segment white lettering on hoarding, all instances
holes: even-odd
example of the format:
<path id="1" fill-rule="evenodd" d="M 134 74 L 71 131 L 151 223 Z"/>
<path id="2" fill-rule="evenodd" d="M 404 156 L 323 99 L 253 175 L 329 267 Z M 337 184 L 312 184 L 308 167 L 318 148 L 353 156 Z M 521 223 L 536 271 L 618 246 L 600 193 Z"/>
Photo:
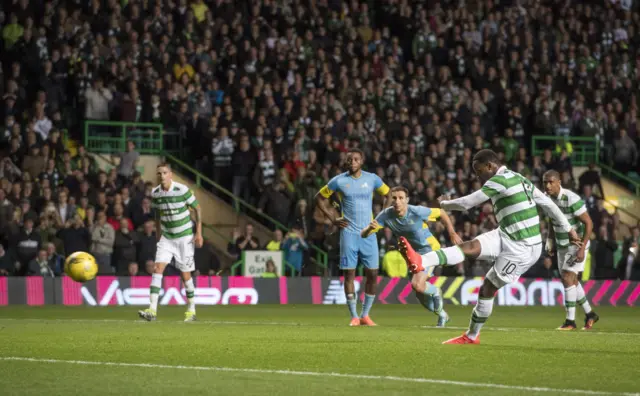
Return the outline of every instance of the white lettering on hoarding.
<path id="1" fill-rule="evenodd" d="M 344 292 L 344 284 L 339 280 L 335 279 L 331 280 L 328 288 L 323 300 L 323 304 L 346 304 L 346 296 Z M 360 288 L 360 282 L 354 279 L 354 284 L 355 294 L 358 295 Z"/>
<path id="2" fill-rule="evenodd" d="M 150 293 L 148 288 L 127 288 L 121 289 L 120 284 L 118 280 L 113 280 L 98 302 L 96 297 L 84 285 L 81 289 L 81 294 L 85 303 L 92 306 L 125 305 L 148 305 Z M 230 288 L 223 293 L 218 288 L 195 288 L 195 301 L 196 305 L 202 305 L 257 304 L 259 300 L 259 295 L 256 289 L 252 288 Z M 171 287 L 166 289 L 161 289 L 159 303 L 161 305 L 186 305 L 186 294 L 184 289 L 179 289 Z M 115 303 L 110 303 L 115 295 L 116 300 Z"/>

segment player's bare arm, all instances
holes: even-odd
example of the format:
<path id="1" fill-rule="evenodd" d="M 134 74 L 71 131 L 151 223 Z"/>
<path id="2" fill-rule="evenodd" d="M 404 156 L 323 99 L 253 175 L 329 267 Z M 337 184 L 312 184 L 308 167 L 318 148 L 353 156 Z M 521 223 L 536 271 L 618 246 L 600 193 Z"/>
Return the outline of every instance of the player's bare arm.
<path id="1" fill-rule="evenodd" d="M 550 257 L 554 255 L 555 242 L 555 233 L 552 222 L 549 222 L 548 229 L 548 233 L 547 240 L 545 244 L 545 248 L 547 253 Z"/>
<path id="2" fill-rule="evenodd" d="M 332 223 L 340 228 L 346 228 L 349 224 L 348 220 L 344 218 L 336 218 L 333 214 L 330 206 L 329 199 L 324 197 L 320 191 L 316 196 L 316 202 L 318 206 L 323 213 Z"/>
<path id="3" fill-rule="evenodd" d="M 553 222 L 561 226 L 564 232 L 568 232 L 571 243 L 579 247 L 582 247 L 582 240 L 571 226 L 563 213 L 554 202 L 537 188 L 534 188 L 532 196 L 534 201 L 548 216 L 552 218 Z"/>
<path id="4" fill-rule="evenodd" d="M 582 245 L 576 254 L 576 262 L 581 262 L 584 260 L 586 252 L 585 251 L 587 245 L 591 237 L 593 229 L 593 223 L 588 213 L 585 212 L 578 217 L 580 222 L 584 223 L 585 229 L 582 241 Z"/>
<path id="5" fill-rule="evenodd" d="M 446 227 L 447 231 L 452 243 L 459 245 L 463 243 L 462 239 L 456 232 L 450 217 L 448 215 L 445 210 L 441 210 L 440 217 L 440 222 Z"/>
<path id="6" fill-rule="evenodd" d="M 203 246 L 202 225 L 202 214 L 201 207 L 198 203 L 192 210 L 194 214 L 196 226 L 196 232 L 194 238 L 194 243 L 195 247 L 199 248 Z"/>
<path id="7" fill-rule="evenodd" d="M 366 228 L 362 230 L 361 235 L 361 237 L 366 238 L 377 231 L 382 228 L 375 218 Z"/>

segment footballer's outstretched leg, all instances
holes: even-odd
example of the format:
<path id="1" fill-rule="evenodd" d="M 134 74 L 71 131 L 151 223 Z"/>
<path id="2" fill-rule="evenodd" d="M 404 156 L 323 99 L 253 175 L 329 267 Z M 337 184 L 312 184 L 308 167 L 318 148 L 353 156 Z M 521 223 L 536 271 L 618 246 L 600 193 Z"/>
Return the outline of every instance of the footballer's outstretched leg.
<path id="1" fill-rule="evenodd" d="M 449 320 L 448 314 L 444 311 L 441 293 L 439 288 L 428 282 L 429 275 L 427 271 L 424 271 L 414 274 L 411 283 L 417 298 L 422 305 L 428 310 L 435 313 L 438 316 L 437 327 L 444 327 Z"/>
<path id="2" fill-rule="evenodd" d="M 445 248 L 421 255 L 414 250 L 406 238 L 400 236 L 399 241 L 399 249 L 404 256 L 410 271 L 414 274 L 438 265 L 456 265 L 464 261 L 465 255 L 469 255 L 465 250 L 464 246 L 472 246 L 470 244 L 476 240 L 462 243 L 463 244 Z M 475 257 L 479 254 L 480 247 L 478 242 L 477 248 L 478 252 Z"/>

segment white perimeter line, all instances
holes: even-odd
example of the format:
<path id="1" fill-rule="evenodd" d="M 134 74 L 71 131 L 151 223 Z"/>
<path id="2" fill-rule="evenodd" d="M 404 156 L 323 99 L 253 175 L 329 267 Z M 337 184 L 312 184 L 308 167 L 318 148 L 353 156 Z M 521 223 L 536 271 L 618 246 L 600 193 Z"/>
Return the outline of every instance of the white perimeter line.
<path id="1" fill-rule="evenodd" d="M 573 389 L 564 389 L 541 387 L 533 387 L 459 381 L 389 376 L 381 376 L 358 374 L 349 374 L 330 372 L 295 371 L 285 370 L 276 370 L 220 367 L 173 365 L 137 363 L 66 360 L 19 357 L 0 357 L 1 361 L 17 361 L 41 363 L 72 364 L 90 366 L 104 366 L 172 369 L 200 371 L 241 373 L 291 375 L 298 376 L 321 377 L 356 379 L 421 383 L 426 383 L 467 387 L 488 388 L 514 390 L 533 392 L 546 392 L 569 393 L 596 395 L 610 395 L 639 396 L 640 394 L 635 393 L 610 392 Z"/>
<path id="2" fill-rule="evenodd" d="M 523 328 L 513 327 L 509 328 L 499 327 L 483 327 L 483 330 L 495 331 L 504 332 L 526 332 L 547 333 L 552 332 L 556 333 L 560 333 L 560 332 L 555 329 L 529 328 Z M 607 335 L 636 336 L 640 336 L 640 333 L 628 332 L 612 332 L 592 330 L 585 331 L 581 331 L 565 331 L 561 333 L 578 333 L 584 334 Z M 457 330 L 467 330 L 467 327 L 459 327 L 449 326 L 442 328 L 435 326 L 420 326 L 421 328 L 430 329 L 444 330 L 448 329 Z"/>
<path id="3" fill-rule="evenodd" d="M 307 323 L 292 322 L 230 321 L 201 320 L 193 322 L 185 323 L 185 325 L 224 325 L 273 326 L 312 327 L 345 327 L 341 325 L 322 323 L 313 324 Z M 55 319 L 33 318 L 0 318 L 0 323 L 4 321 L 27 322 L 68 322 L 91 323 L 116 323 L 147 324 L 147 321 L 134 319 L 130 320 L 122 319 Z M 507 327 L 491 327 L 487 326 L 482 329 L 486 331 L 511 332 L 528 332 L 551 333 L 559 333 L 554 329 Z M 605 331 L 591 330 L 587 331 L 563 332 L 566 333 L 575 333 L 601 335 L 640 336 L 639 332 L 611 332 Z M 444 328 L 433 326 L 416 325 L 402 326 L 390 325 L 389 327 L 416 327 L 440 331 L 445 330 L 466 330 L 468 327 L 460 327 L 448 326 Z M 181 324 L 181 321 L 161 321 L 162 324 Z"/>

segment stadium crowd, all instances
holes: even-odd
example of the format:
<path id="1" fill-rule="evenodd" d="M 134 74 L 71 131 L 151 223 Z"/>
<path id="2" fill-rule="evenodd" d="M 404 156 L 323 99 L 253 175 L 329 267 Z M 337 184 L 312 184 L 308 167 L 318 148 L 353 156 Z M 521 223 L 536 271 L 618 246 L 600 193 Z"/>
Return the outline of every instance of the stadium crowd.
<path id="1" fill-rule="evenodd" d="M 531 156 L 531 136 L 584 136 L 598 139 L 602 157 L 626 174 L 637 172 L 639 134 L 637 124 L 640 77 L 640 14 L 634 1 L 519 1 L 293 0 L 93 1 L 82 5 L 78 2 L 19 0 L 3 3 L 0 13 L 1 44 L 0 91 L 2 95 L 0 231 L 4 247 L 0 261 L 0 274 L 60 274 L 61 256 L 80 249 L 94 253 L 103 272 L 143 273 L 155 250 L 148 183 L 135 172 L 137 154 L 132 142 L 115 168 L 104 172 L 81 146 L 74 158 L 62 143 L 61 130 L 78 137 L 84 119 L 161 123 L 181 134 L 198 169 L 282 224 L 295 226 L 295 236 L 277 233 L 273 242 L 253 240 L 250 231 L 237 232 L 228 252 L 234 256 L 244 249 L 286 246 L 304 249 L 308 241 L 330 252 L 332 268 L 337 268 L 338 233 L 314 206 L 314 195 L 327 180 L 342 171 L 348 148 L 361 148 L 366 154 L 366 169 L 381 176 L 391 186 L 406 185 L 415 204 L 436 206 L 438 195 L 460 196 L 480 188 L 472 173 L 470 160 L 477 149 L 493 148 L 509 166 L 538 183 L 546 169 L 559 170 L 565 187 L 581 192 L 594 222 L 593 275 L 632 278 L 632 270 L 614 270 L 618 217 L 604 210 L 598 172 L 591 168 L 577 180 L 573 176 L 571 144 L 550 145 L 541 157 Z M 497 226 L 490 205 L 454 217 L 459 234 L 466 240 Z M 386 274 L 407 273 L 397 254 L 394 237 L 386 230 L 378 235 Z M 196 262 L 202 274 L 217 272 L 216 256 L 206 248 Z M 472 276 L 485 274 L 485 263 L 466 263 L 448 270 Z M 532 275 L 554 277 L 552 259 L 543 257 Z M 640 231 L 636 226 L 624 247 L 639 243 Z M 433 230 L 444 245 L 449 241 L 437 223 Z"/>

